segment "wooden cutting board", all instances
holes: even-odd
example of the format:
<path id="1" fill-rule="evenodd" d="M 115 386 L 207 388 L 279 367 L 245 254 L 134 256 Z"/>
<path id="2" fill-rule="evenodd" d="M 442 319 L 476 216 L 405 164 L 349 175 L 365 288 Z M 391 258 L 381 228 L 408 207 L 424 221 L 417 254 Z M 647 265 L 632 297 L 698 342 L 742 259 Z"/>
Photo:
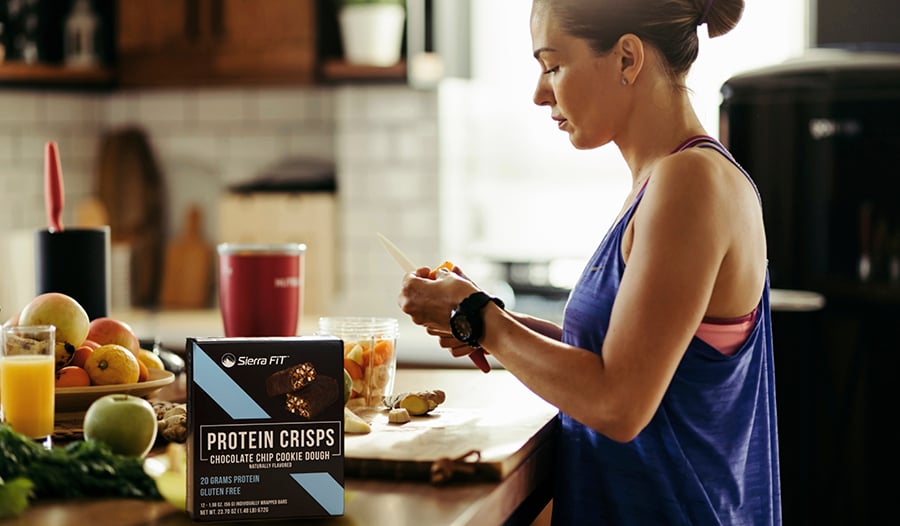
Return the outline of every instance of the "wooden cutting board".
<path id="1" fill-rule="evenodd" d="M 413 371 L 400 369 L 397 379 L 399 391 L 441 388 L 447 392 L 447 401 L 427 416 L 416 417 L 410 422 L 398 425 L 388 423 L 386 410 L 368 409 L 355 411 L 373 427 L 372 433 L 361 435 L 345 434 L 345 471 L 349 476 L 420 480 L 430 480 L 432 471 L 455 460 L 452 480 L 503 480 L 533 452 L 545 443 L 555 430 L 557 410 L 528 390 L 506 371 L 493 371 L 487 374 L 469 371 Z"/>
<path id="2" fill-rule="evenodd" d="M 199 206 L 191 206 L 187 212 L 182 233 L 178 237 L 167 244 L 164 261 L 162 286 L 159 302 L 162 309 L 200 309 L 208 306 L 211 289 L 213 266 L 213 255 L 211 246 L 202 237 L 202 213 Z"/>

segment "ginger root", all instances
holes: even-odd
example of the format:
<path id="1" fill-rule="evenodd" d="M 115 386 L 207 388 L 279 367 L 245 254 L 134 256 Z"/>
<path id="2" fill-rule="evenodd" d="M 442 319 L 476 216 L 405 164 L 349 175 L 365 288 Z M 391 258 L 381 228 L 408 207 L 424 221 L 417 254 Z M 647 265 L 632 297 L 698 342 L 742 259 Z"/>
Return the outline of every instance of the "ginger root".
<path id="1" fill-rule="evenodd" d="M 152 404 L 157 416 L 158 435 L 169 442 L 180 443 L 185 443 L 187 436 L 187 409 L 186 404 L 182 403 L 166 402 L 159 401 Z"/>
<path id="2" fill-rule="evenodd" d="M 431 390 L 427 391 L 409 392 L 400 393 L 383 397 L 383 403 L 389 409 L 394 409 L 401 408 L 406 409 L 409 414 L 413 416 L 421 416 L 431 411 L 445 401 L 445 393 L 441 390 Z"/>

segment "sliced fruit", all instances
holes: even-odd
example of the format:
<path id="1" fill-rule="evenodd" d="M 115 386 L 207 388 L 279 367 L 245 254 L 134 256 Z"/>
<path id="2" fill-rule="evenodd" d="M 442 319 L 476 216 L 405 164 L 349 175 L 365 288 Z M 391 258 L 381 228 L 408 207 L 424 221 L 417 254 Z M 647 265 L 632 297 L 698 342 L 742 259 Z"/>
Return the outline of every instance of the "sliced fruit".
<path id="1" fill-rule="evenodd" d="M 371 426 L 363 419 L 357 415 L 351 410 L 345 406 L 344 411 L 344 429 L 345 433 L 358 434 L 365 434 L 371 432 Z"/>

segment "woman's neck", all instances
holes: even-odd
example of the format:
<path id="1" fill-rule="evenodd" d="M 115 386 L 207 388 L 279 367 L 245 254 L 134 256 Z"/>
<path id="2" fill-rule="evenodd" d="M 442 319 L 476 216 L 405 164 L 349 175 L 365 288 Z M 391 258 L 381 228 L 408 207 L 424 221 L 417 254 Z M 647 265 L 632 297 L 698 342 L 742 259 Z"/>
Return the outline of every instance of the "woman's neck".
<path id="1" fill-rule="evenodd" d="M 674 90 L 668 82 L 659 82 L 652 86 L 636 84 L 633 88 L 644 91 L 636 94 L 642 102 L 634 105 L 634 112 L 631 116 L 629 126 L 615 141 L 631 171 L 634 187 L 642 185 L 654 163 L 670 153 L 688 138 L 707 133 L 700 122 L 690 102 L 687 93 L 682 90 Z"/>

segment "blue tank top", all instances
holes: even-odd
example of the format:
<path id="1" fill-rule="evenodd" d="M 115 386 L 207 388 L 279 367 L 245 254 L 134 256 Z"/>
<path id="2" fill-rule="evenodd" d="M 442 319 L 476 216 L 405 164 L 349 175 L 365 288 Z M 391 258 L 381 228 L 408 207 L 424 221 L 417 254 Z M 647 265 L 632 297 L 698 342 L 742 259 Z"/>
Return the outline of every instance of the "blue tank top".
<path id="1" fill-rule="evenodd" d="M 614 524 L 619 525 L 781 525 L 781 508 L 768 274 L 756 323 L 745 344 L 729 357 L 695 337 L 690 343 L 651 422 L 634 440 L 623 444 L 609 439 L 561 412 L 558 417 L 560 425 L 552 522 L 556 525 Z M 623 234 L 645 191 L 641 190 L 622 218 L 611 228 L 588 263 L 569 298 L 564 312 L 563 342 L 600 354 L 625 265 L 620 253 Z M 680 149 L 696 145 L 715 148 L 749 176 L 716 141 L 704 136 L 685 143 Z"/>

